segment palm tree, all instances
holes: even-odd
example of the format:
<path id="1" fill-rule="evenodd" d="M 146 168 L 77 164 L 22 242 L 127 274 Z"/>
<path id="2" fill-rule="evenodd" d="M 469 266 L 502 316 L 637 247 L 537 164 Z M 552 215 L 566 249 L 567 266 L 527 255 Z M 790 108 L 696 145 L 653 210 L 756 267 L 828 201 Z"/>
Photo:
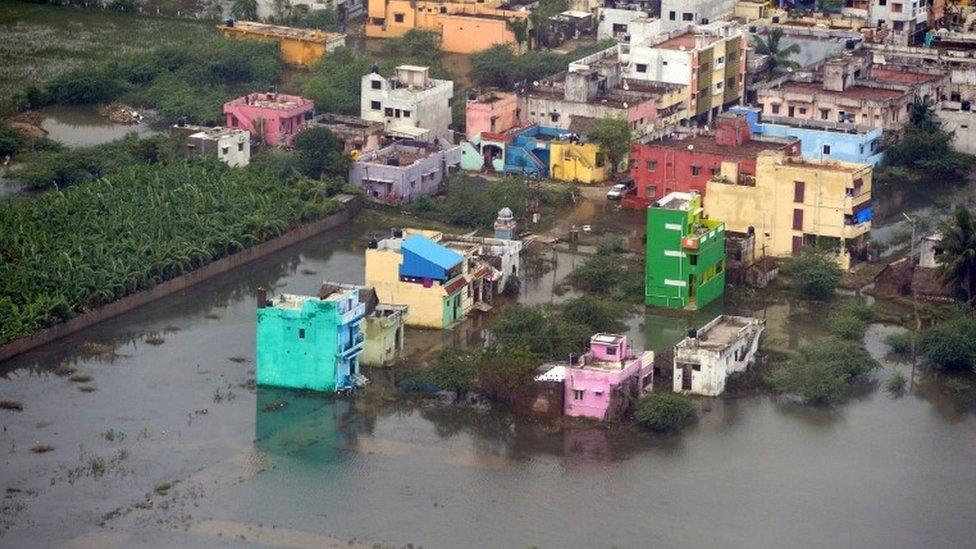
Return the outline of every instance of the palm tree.
<path id="1" fill-rule="evenodd" d="M 235 18 L 242 20 L 256 21 L 258 18 L 258 5 L 256 0 L 235 0 L 231 8 L 231 12 Z"/>
<path id="2" fill-rule="evenodd" d="M 944 251 L 941 258 L 937 273 L 940 279 L 946 284 L 950 284 L 965 294 L 967 303 L 973 307 L 976 294 L 976 228 L 970 209 L 960 204 L 956 209 L 952 221 L 943 226 L 942 235 L 942 247 Z"/>
<path id="3" fill-rule="evenodd" d="M 910 111 L 909 120 L 910 125 L 920 130 L 927 131 L 931 131 L 938 128 L 939 124 L 936 122 L 932 102 L 915 95 Z"/>
<path id="4" fill-rule="evenodd" d="M 800 47 L 796 44 L 792 44 L 785 48 L 781 47 L 780 42 L 783 36 L 783 30 L 780 28 L 774 28 L 766 38 L 759 35 L 752 35 L 753 45 L 757 54 L 768 56 L 768 64 L 765 70 L 767 78 L 771 78 L 779 75 L 790 69 L 794 69 L 799 68 L 799 64 L 790 58 L 800 52 Z"/>

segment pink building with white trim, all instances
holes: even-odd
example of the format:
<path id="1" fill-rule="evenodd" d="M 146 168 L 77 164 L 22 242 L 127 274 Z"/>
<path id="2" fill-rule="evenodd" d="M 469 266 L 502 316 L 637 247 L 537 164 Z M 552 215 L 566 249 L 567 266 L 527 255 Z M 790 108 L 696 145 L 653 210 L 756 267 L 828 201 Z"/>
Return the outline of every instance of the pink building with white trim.
<path id="1" fill-rule="evenodd" d="M 631 396 L 637 397 L 653 390 L 653 351 L 635 352 L 629 346 L 625 335 L 600 333 L 592 336 L 590 342 L 590 350 L 579 358 L 577 362 L 572 361 L 566 368 L 564 385 L 565 395 L 564 411 L 566 415 L 576 417 L 587 417 L 603 421 L 618 419 L 626 410 Z"/>
<path id="2" fill-rule="evenodd" d="M 498 91 L 488 91 L 468 98 L 466 105 L 466 135 L 469 140 L 479 136 L 484 132 L 493 133 L 504 133 L 518 125 L 518 99 L 515 93 Z"/>
<path id="3" fill-rule="evenodd" d="M 266 93 L 252 93 L 225 103 L 223 111 L 226 116 L 226 127 L 247 130 L 254 136 L 260 138 L 267 147 L 291 146 L 295 135 L 301 130 L 304 123 L 314 115 L 314 101 L 302 97 L 272 92 Z"/>

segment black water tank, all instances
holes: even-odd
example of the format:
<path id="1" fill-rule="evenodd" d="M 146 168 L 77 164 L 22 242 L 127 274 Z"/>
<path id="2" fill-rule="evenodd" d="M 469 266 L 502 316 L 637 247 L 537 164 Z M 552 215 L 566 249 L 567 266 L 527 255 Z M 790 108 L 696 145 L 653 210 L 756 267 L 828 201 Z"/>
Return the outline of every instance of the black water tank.
<path id="1" fill-rule="evenodd" d="M 371 249 L 377 249 L 378 247 L 378 241 L 375 239 L 370 239 L 368 244 L 368 248 Z"/>
<path id="2" fill-rule="evenodd" d="M 780 17 L 778 16 L 773 16 L 772 19 L 772 23 L 775 24 L 779 24 L 780 20 Z"/>
<path id="3" fill-rule="evenodd" d="M 858 41 L 855 39 L 847 39 L 845 44 L 845 48 L 848 50 L 854 50 L 856 47 Z"/>
<path id="4" fill-rule="evenodd" d="M 224 25 L 228 27 L 234 27 L 235 22 L 234 18 L 228 18 L 224 20 Z"/>
<path id="5" fill-rule="evenodd" d="M 692 328 L 687 330 L 687 337 L 693 339 L 697 338 L 697 329 Z"/>
<path id="6" fill-rule="evenodd" d="M 747 229 L 747 234 L 752 235 L 756 234 L 755 233 L 755 229 L 753 226 L 749 226 Z"/>
<path id="7" fill-rule="evenodd" d="M 392 230 L 392 234 L 394 238 L 402 238 L 403 236 L 403 230 L 400 228 L 393 228 Z"/>

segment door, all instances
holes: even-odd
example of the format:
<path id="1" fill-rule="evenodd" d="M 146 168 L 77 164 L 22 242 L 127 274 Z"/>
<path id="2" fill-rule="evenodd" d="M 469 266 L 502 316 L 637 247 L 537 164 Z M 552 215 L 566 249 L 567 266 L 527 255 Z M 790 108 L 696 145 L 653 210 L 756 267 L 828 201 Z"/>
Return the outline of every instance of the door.
<path id="1" fill-rule="evenodd" d="M 793 106 L 789 106 L 788 109 L 788 116 L 790 117 L 794 117 L 795 113 L 795 107 Z"/>
<path id="2" fill-rule="evenodd" d="M 682 367 L 682 391 L 692 391 L 692 365 L 688 364 L 684 364 Z"/>
<path id="3" fill-rule="evenodd" d="M 792 251 L 793 255 L 799 255 L 802 250 L 803 246 L 803 236 L 792 236 Z"/>

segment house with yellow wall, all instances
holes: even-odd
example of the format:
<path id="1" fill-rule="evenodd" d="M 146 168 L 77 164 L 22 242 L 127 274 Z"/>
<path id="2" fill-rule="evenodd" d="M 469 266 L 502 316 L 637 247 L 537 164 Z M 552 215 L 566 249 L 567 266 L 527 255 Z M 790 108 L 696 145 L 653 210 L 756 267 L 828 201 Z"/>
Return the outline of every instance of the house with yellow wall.
<path id="1" fill-rule="evenodd" d="M 818 161 L 796 156 L 787 156 L 781 151 L 765 151 L 758 155 L 755 177 L 738 173 L 738 164 L 731 162 L 723 162 L 719 173 L 707 183 L 705 197 L 705 213 L 708 218 L 724 221 L 728 231 L 747 233 L 751 229 L 755 230 L 757 254 L 776 257 L 787 257 L 798 254 L 806 245 L 835 250 L 840 267 L 850 268 L 852 257 L 863 253 L 871 226 L 872 209 L 871 204 L 872 169 L 870 165 L 835 161 Z"/>
<path id="2" fill-rule="evenodd" d="M 395 229 L 389 238 L 370 242 L 365 255 L 365 280 L 367 285 L 374 287 L 379 302 L 407 306 L 405 321 L 407 325 L 428 328 L 449 328 L 474 310 L 489 310 L 491 300 L 503 289 L 508 277 L 517 274 L 521 242 L 504 238 L 446 235 L 440 232 L 409 229 Z"/>
<path id="3" fill-rule="evenodd" d="M 390 38 L 402 36 L 412 29 L 426 30 L 441 35 L 441 49 L 446 52 L 467 54 L 479 52 L 498 44 L 508 44 L 520 51 L 527 45 L 529 24 L 528 12 L 500 9 L 501 0 L 470 1 L 460 0 L 445 1 L 427 0 L 374 0 L 369 2 L 365 33 L 368 38 Z"/>
<path id="4" fill-rule="evenodd" d="M 552 179 L 587 184 L 599 183 L 607 179 L 611 174 L 611 167 L 599 145 L 592 143 L 587 143 L 567 140 L 551 141 L 550 148 L 550 174 Z"/>
<path id="5" fill-rule="evenodd" d="M 287 27 L 247 21 L 239 21 L 229 20 L 218 27 L 225 36 L 279 43 L 281 61 L 288 65 L 304 68 L 308 68 L 324 55 L 341 46 L 345 46 L 346 40 L 346 35 L 318 30 Z"/>

